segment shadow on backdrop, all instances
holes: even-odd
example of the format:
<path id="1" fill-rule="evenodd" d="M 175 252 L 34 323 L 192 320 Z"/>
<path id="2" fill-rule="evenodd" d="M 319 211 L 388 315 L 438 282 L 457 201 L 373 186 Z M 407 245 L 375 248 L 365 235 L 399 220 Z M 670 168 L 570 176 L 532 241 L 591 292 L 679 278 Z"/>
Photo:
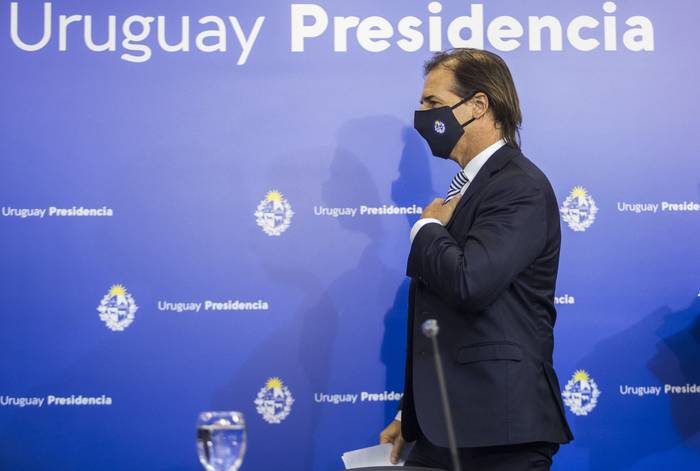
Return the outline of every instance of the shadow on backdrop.
<path id="1" fill-rule="evenodd" d="M 575 446 L 590 449 L 590 470 L 626 470 L 648 458 L 682 445 L 700 452 L 700 411 L 697 394 L 666 394 L 663 390 L 664 384 L 681 386 L 694 383 L 700 375 L 700 298 L 695 298 L 687 308 L 674 312 L 665 306 L 657 309 L 637 323 L 597 344 L 593 352 L 584 358 L 581 363 L 596 380 L 602 392 L 595 410 L 577 423 Z M 661 386 L 661 394 L 641 396 L 629 393 L 628 387 Z M 635 430 L 635 434 L 620 434 L 623 429 Z"/>
<path id="2" fill-rule="evenodd" d="M 378 344 L 365 345 L 383 313 L 385 329 L 381 342 L 381 360 L 386 367 L 385 390 L 402 392 L 405 350 L 407 281 L 405 277 L 405 259 L 408 249 L 408 230 L 419 215 L 409 215 L 399 231 L 395 221 L 405 216 L 343 216 L 335 218 L 313 216 L 311 207 L 317 202 L 307 201 L 305 207 L 299 207 L 296 224 L 304 224 L 307 233 L 288 237 L 305 237 L 298 244 L 290 245 L 283 258 L 265 251 L 266 241 L 252 242 L 250 248 L 272 285 L 291 287 L 302 299 L 295 313 L 286 313 L 288 319 L 251 353 L 229 383 L 213 398 L 214 405 L 227 405 L 241 384 L 259 376 L 262 371 L 297 372 L 294 410 L 282 424 L 272 427 L 256 419 L 249 424 L 250 436 L 263 436 L 270 444 L 283 439 L 291 426 L 303 447 L 283 457 L 261 456 L 262 451 L 251 452 L 251 459 L 274 466 L 277 459 L 288 470 L 324 470 L 341 468 L 340 454 L 347 450 L 377 443 L 379 433 L 385 424 L 360 419 L 339 425 L 338 420 L 348 417 L 348 406 L 316 403 L 314 393 L 352 392 L 332 390 L 349 378 L 357 389 L 375 380 L 362 378 L 377 359 Z M 398 206 L 423 205 L 431 199 L 430 172 L 422 141 L 398 119 L 388 116 L 370 116 L 348 122 L 337 131 L 335 148 L 306 150 L 305 160 L 317 163 L 332 154 L 327 176 L 320 188 L 321 202 L 327 207 L 353 207 L 389 204 L 378 187 L 375 175 L 391 175 L 399 159 L 399 173 L 391 188 L 391 199 Z M 341 252 L 349 245 L 357 250 L 358 234 L 366 237 L 366 243 L 360 239 L 361 253 L 345 259 L 351 267 L 330 280 L 308 268 L 308 257 L 323 257 L 316 246 L 322 237 L 340 237 L 332 242 L 332 250 Z M 296 177 L 297 185 L 318 185 L 317 176 L 305 176 L 303 164 L 295 163 L 295 156 L 281 155 L 277 166 L 270 171 Z M 386 418 L 393 418 L 398 402 L 386 402 Z M 328 267 L 328 274 L 338 273 L 338 267 Z M 341 441 L 347 449 L 335 449 Z M 357 409 L 356 418 L 367 412 Z M 338 433 L 350 438 L 338 440 Z M 361 403 L 349 407 L 361 408 Z"/>
<path id="3" fill-rule="evenodd" d="M 401 154 L 398 177 L 392 184 L 391 198 L 397 206 L 409 206 L 414 204 L 423 208 L 437 196 L 432 187 L 432 178 L 428 161 L 431 157 L 422 138 L 413 128 L 406 127 L 402 131 L 403 148 Z M 401 265 L 403 281 L 395 295 L 393 306 L 384 315 L 384 334 L 380 359 L 385 366 L 387 390 L 403 391 L 407 335 L 409 278 L 405 277 L 405 259 Z M 409 233 L 412 226 L 421 215 L 406 215 L 407 224 L 405 236 L 394 243 L 410 246 Z M 384 421 L 386 425 L 393 420 L 396 414 L 397 403 L 386 403 Z"/>

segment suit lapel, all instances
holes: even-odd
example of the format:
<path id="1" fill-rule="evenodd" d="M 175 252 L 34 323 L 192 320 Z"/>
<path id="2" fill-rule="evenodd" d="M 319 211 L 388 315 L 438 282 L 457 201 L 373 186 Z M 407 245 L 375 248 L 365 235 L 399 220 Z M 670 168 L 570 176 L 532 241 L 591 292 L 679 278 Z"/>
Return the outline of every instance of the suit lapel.
<path id="1" fill-rule="evenodd" d="M 504 167 L 518 151 L 506 145 L 502 145 L 492 156 L 488 158 L 473 180 L 469 183 L 467 188 L 459 201 L 451 218 L 445 228 L 449 229 L 456 218 L 458 213 L 464 208 L 473 195 L 477 193 L 481 187 L 485 185 L 495 173 Z"/>

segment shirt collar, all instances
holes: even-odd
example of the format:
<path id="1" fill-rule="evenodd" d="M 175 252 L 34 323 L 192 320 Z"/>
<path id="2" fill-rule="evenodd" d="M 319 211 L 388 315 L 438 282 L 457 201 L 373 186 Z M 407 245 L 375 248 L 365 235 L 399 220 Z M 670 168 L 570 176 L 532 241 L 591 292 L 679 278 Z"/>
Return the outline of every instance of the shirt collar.
<path id="1" fill-rule="evenodd" d="M 467 179 L 471 182 L 475 177 L 480 169 L 491 156 L 507 142 L 502 138 L 481 151 L 472 159 L 468 162 L 462 170 L 462 172 Z"/>

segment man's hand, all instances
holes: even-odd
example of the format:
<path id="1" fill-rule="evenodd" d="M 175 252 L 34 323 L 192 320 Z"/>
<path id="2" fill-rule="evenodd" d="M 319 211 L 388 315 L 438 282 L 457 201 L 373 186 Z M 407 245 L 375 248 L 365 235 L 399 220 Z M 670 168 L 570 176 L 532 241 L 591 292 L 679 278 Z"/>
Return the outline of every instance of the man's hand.
<path id="1" fill-rule="evenodd" d="M 404 446 L 405 442 L 401 434 L 401 422 L 398 420 L 393 420 L 380 434 L 380 444 L 387 443 L 392 443 L 393 445 L 390 458 L 393 465 L 398 463 L 400 454 Z"/>
<path id="2" fill-rule="evenodd" d="M 457 195 L 449 200 L 446 204 L 443 198 L 435 198 L 423 211 L 420 218 L 434 218 L 440 221 L 444 226 L 448 223 L 462 195 Z"/>

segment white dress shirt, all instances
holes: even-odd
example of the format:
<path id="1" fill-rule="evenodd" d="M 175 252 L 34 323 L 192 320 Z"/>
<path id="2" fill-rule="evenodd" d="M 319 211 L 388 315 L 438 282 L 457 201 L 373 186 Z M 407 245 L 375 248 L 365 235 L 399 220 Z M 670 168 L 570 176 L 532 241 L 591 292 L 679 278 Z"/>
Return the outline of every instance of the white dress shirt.
<path id="1" fill-rule="evenodd" d="M 461 189 L 460 196 L 463 195 L 467 188 L 476 176 L 478 172 L 491 155 L 492 155 L 501 147 L 506 144 L 504 139 L 500 139 L 483 150 L 467 163 L 462 170 L 462 172 L 468 181 Z M 413 226 L 410 233 L 410 238 L 411 244 L 420 229 L 425 225 L 429 223 L 435 223 L 442 224 L 440 221 L 434 218 L 421 218 Z"/>
<path id="2" fill-rule="evenodd" d="M 461 189 L 460 196 L 463 195 L 469 185 L 473 180 L 481 168 L 488 159 L 492 155 L 505 144 L 505 139 L 500 139 L 483 150 L 467 163 L 462 170 L 462 172 L 468 181 Z M 413 226 L 410 233 L 410 241 L 412 242 L 420 229 L 427 224 L 432 223 L 442 224 L 440 221 L 434 218 L 421 218 Z M 401 420 L 401 411 L 399 410 L 394 420 Z"/>

